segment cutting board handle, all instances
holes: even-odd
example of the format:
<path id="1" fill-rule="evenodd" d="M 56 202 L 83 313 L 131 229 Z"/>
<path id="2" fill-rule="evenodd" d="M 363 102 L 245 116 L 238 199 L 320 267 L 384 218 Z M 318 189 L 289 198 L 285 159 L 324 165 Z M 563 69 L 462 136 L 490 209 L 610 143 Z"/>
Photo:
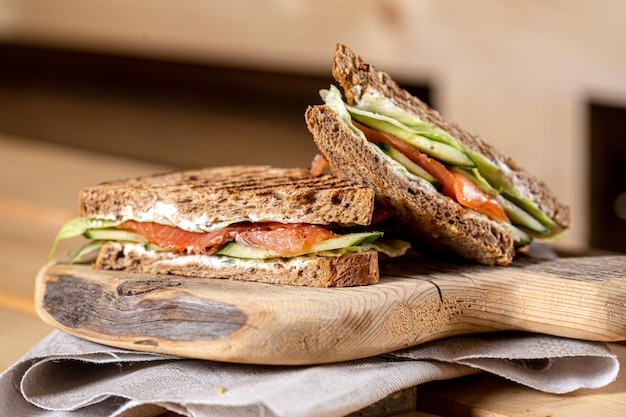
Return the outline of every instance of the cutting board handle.
<path id="1" fill-rule="evenodd" d="M 213 279 L 184 278 L 173 276 L 144 276 L 114 271 L 96 271 L 87 266 L 57 264 L 45 267 L 39 273 L 36 284 L 36 307 L 41 318 L 51 325 L 82 338 L 122 348 L 233 362 L 268 364 L 310 364 L 349 360 L 385 353 L 452 335 L 504 330 L 520 330 L 597 341 L 626 340 L 626 257 L 610 257 L 568 258 L 545 261 L 522 259 L 507 267 L 489 267 L 477 265 L 426 262 L 422 259 L 409 257 L 382 265 L 381 281 L 375 285 L 345 288 L 313 288 Z"/>

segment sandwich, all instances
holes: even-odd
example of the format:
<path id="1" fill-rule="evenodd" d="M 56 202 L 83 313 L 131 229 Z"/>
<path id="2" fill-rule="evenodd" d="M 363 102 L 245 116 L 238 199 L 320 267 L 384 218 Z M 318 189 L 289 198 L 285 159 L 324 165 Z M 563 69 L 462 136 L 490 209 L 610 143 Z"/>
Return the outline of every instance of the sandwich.
<path id="1" fill-rule="evenodd" d="M 313 176 L 309 169 L 245 165 L 180 171 L 107 182 L 80 190 L 78 198 L 79 217 L 69 221 L 60 229 L 48 259 L 53 255 L 60 240 L 83 235 L 88 242 L 72 253 L 69 262 L 89 262 L 97 269 L 124 271 L 149 275 L 172 274 L 185 277 L 220 278 L 270 283 L 321 287 L 367 285 L 379 281 L 378 252 L 397 257 L 409 249 L 406 242 L 382 238 L 383 233 L 372 229 L 375 218 L 374 191 L 366 187 L 325 174 Z"/>
<path id="2" fill-rule="evenodd" d="M 406 231 L 406 238 L 422 249 L 440 254 L 453 254 L 485 265 L 506 265 L 511 263 L 517 252 L 522 251 L 535 239 L 546 241 L 558 238 L 570 225 L 569 207 L 559 201 L 544 182 L 528 172 L 511 158 L 501 153 L 480 137 L 466 131 L 399 86 L 388 74 L 377 70 L 345 45 L 338 44 L 334 55 L 332 74 L 339 87 L 333 85 L 319 92 L 325 104 L 308 106 L 305 115 L 306 123 L 325 162 L 334 176 L 362 184 L 375 190 L 377 202 L 393 209 L 401 231 Z"/>

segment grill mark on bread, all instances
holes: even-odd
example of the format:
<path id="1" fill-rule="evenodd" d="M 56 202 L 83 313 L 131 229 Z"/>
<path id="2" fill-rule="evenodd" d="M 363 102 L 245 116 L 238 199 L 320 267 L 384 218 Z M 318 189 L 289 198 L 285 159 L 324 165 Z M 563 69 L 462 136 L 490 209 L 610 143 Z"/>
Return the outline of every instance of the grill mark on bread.
<path id="1" fill-rule="evenodd" d="M 236 192 L 256 192 L 260 195 L 266 195 L 275 194 L 282 189 L 293 190 L 296 186 L 299 193 L 305 190 L 317 192 L 332 190 L 340 190 L 342 191 L 354 189 L 355 185 L 344 181 L 338 182 L 330 179 L 326 181 L 319 182 L 314 179 L 303 181 L 300 179 L 286 181 L 282 180 L 267 184 L 263 182 L 253 183 L 242 181 L 233 181 L 227 184 L 221 184 L 218 186 L 213 186 L 209 184 L 192 184 L 186 185 L 180 184 L 158 187 L 162 190 L 166 190 L 170 192 L 177 192 L 187 190 L 192 190 L 201 189 L 207 192 L 217 192 L 221 191 Z M 154 187 L 137 187 L 137 192 L 150 192 Z M 185 198 L 178 201 L 182 203 L 193 201 L 189 198 Z"/>
<path id="2" fill-rule="evenodd" d="M 157 188 L 168 191 L 175 192 L 182 190 L 204 189 L 208 192 L 214 191 L 229 190 L 249 191 L 278 190 L 282 188 L 295 190 L 308 188 L 312 190 L 323 191 L 335 189 L 338 190 L 352 190 L 356 187 L 361 187 L 360 185 L 344 180 L 340 180 L 330 176 L 324 176 L 322 177 L 292 177 L 282 178 L 278 177 L 270 178 L 264 178 L 256 181 L 242 180 L 221 181 L 219 184 L 213 184 L 208 181 L 197 184 L 192 183 L 160 184 L 150 187 L 146 184 L 139 184 L 135 185 L 135 190 L 151 190 Z M 130 184 L 119 183 L 119 188 L 127 188 Z M 106 185 L 115 183 L 102 183 L 101 186 Z M 87 192 L 88 188 L 83 191 Z"/>
<path id="3" fill-rule="evenodd" d="M 257 190 L 261 192 L 264 190 L 279 190 L 283 187 L 286 189 L 292 189 L 297 186 L 300 189 L 308 189 L 322 191 L 333 189 L 341 189 L 345 190 L 354 188 L 354 184 L 345 182 L 339 182 L 330 180 L 326 181 L 320 181 L 312 179 L 305 181 L 299 180 L 277 181 L 273 183 L 267 183 L 263 182 L 256 183 L 234 182 L 230 184 L 225 184 L 218 187 L 214 187 L 215 190 L 230 190 L 232 189 L 244 191 L 250 191 Z"/>
<path id="4" fill-rule="evenodd" d="M 263 177 L 235 179 L 231 180 L 225 179 L 220 179 L 218 184 L 211 182 L 211 178 L 199 178 L 197 174 L 177 179 L 176 183 L 156 183 L 152 186 L 149 184 L 142 184 L 136 181 L 134 187 L 139 190 L 149 190 L 154 188 L 165 189 L 172 191 L 203 188 L 209 191 L 229 190 L 232 189 L 249 191 L 254 190 L 272 189 L 281 187 L 290 188 L 298 187 L 301 188 L 309 188 L 319 190 L 338 189 L 352 189 L 358 186 L 351 182 L 327 175 L 317 177 L 311 176 L 285 176 Z M 125 188 L 133 184 L 132 180 L 128 182 L 104 182 L 99 185 L 111 188 Z M 155 178 L 163 178 L 163 175 L 149 177 L 143 177 L 144 179 Z"/>
<path id="5" fill-rule="evenodd" d="M 365 225 L 371 222 L 374 200 L 374 190 L 352 182 L 328 175 L 312 176 L 306 168 L 276 168 L 265 166 L 241 166 L 237 167 L 220 167 L 154 175 L 104 183 L 79 191 L 79 214 L 84 217 L 101 218 L 120 218 L 131 211 L 135 219 L 176 225 L 185 224 L 188 230 L 197 231 L 193 227 L 197 219 L 202 219 L 202 225 L 230 220 L 259 219 L 266 221 L 298 222 L 322 224 L 336 223 Z M 168 205 L 176 212 L 171 214 L 158 213 L 154 209 L 158 203 Z"/>

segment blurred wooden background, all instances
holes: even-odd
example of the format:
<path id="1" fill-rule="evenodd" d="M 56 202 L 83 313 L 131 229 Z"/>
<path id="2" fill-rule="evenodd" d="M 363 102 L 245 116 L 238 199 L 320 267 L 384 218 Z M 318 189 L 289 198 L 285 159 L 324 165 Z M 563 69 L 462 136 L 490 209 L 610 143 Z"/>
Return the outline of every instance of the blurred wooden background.
<path id="1" fill-rule="evenodd" d="M 280 165 L 306 165 L 315 151 L 302 117 L 306 104 L 320 102 L 316 91 L 330 83 L 330 62 L 336 41 L 346 43 L 374 65 L 424 96 L 443 114 L 490 141 L 548 182 L 561 198 L 572 206 L 573 228 L 556 246 L 565 250 L 584 251 L 590 247 L 591 221 L 590 105 L 626 108 L 626 3 L 616 0 L 493 1 L 413 0 L 347 0 L 198 1 L 50 0 L 45 2 L 0 0 L 0 131 L 31 139 L 58 142 L 175 166 L 193 166 L 238 163 L 270 163 Z M 603 187 L 615 193 L 626 191 L 626 179 Z M 611 196 L 599 207 L 612 217 Z M 626 220 L 613 216 L 617 227 L 625 227 Z M 623 168 L 608 178 L 624 178 Z"/>

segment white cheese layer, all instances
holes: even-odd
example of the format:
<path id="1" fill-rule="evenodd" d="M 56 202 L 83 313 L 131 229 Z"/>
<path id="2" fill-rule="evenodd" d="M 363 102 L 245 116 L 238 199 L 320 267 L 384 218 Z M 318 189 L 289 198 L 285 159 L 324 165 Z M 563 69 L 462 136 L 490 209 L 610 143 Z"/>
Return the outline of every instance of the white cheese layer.
<path id="1" fill-rule="evenodd" d="M 275 269 L 277 265 L 281 265 L 286 268 L 300 267 L 305 267 L 316 262 L 313 257 L 302 256 L 291 258 L 275 258 L 266 260 L 258 259 L 249 259 L 237 258 L 220 255 L 210 255 L 202 254 L 188 255 L 176 253 L 171 253 L 171 258 L 159 259 L 160 263 L 179 266 L 199 265 L 212 268 L 228 265 L 236 265 L 244 267 L 252 267 L 264 269 Z M 145 249 L 144 244 L 138 244 L 126 243 L 123 250 L 125 256 L 133 255 L 144 257 L 151 257 L 156 259 L 161 252 L 154 251 Z"/>

